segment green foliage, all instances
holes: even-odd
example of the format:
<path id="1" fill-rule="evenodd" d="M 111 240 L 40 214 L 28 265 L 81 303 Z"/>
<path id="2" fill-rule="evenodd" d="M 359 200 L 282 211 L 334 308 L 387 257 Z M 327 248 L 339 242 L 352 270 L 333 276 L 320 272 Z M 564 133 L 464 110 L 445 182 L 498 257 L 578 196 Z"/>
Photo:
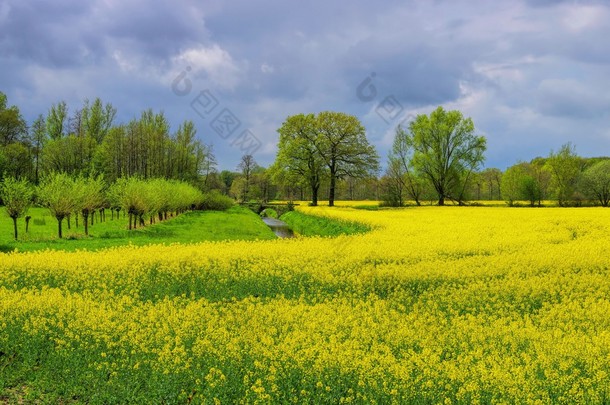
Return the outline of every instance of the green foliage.
<path id="1" fill-rule="evenodd" d="M 31 204 L 33 195 L 33 191 L 27 180 L 22 179 L 18 180 L 12 177 L 5 177 L 2 183 L 0 183 L 0 197 L 5 207 L 5 209 L 9 217 L 13 219 L 13 224 L 14 226 L 13 233 L 15 240 L 18 239 L 17 219 L 23 216 L 27 211 Z"/>
<path id="2" fill-rule="evenodd" d="M 85 234 L 83 225 L 66 230 L 62 239 L 57 238 L 56 222 L 49 214 L 48 209 L 31 207 L 26 214 L 32 217 L 27 235 L 22 232 L 25 224 L 24 219 L 19 219 L 20 234 L 18 242 L 13 239 L 11 233 L 13 227 L 9 219 L 0 217 L 0 251 L 30 251 L 51 249 L 56 250 L 96 250 L 133 244 L 140 246 L 152 244 L 196 243 L 203 241 L 275 239 L 275 235 L 260 219 L 255 213 L 244 207 L 235 206 L 225 211 L 192 211 L 149 226 L 128 231 L 128 218 L 122 214 L 111 218 L 109 214 L 104 222 L 97 221 L 90 229 L 88 238 Z"/>
<path id="3" fill-rule="evenodd" d="M 441 107 L 439 107 L 428 116 L 424 114 L 419 115 L 409 124 L 409 135 L 406 139 L 413 149 L 412 166 L 421 173 L 434 188 L 438 196 L 438 205 L 444 205 L 446 198 L 451 198 L 462 202 L 470 174 L 478 168 L 484 160 L 484 153 L 486 149 L 486 137 L 474 135 L 474 123 L 470 118 L 464 119 L 460 111 L 446 111 Z"/>
<path id="4" fill-rule="evenodd" d="M 305 236 L 334 236 L 354 234 L 368 232 L 371 228 L 363 223 L 344 221 L 327 217 L 307 215 L 297 211 L 292 211 L 284 214 L 280 217 L 295 233 Z"/>
<path id="5" fill-rule="evenodd" d="M 310 188 L 312 197 L 312 205 L 317 205 L 318 195 L 322 177 L 326 175 L 324 162 L 316 147 L 317 138 L 316 119 L 313 114 L 300 114 L 289 116 L 278 130 L 279 135 L 278 150 L 275 162 L 272 168 L 272 175 L 275 181 L 288 188 L 301 184 L 305 184 Z"/>
<path id="6" fill-rule="evenodd" d="M 584 164 L 583 160 L 575 153 L 575 148 L 571 143 L 563 144 L 558 152 L 551 152 L 545 164 L 549 169 L 552 175 L 551 180 L 551 187 L 560 206 L 567 206 L 573 200 L 579 176 L 582 171 Z"/>
<path id="7" fill-rule="evenodd" d="M 316 121 L 316 127 L 317 135 L 315 145 L 317 150 L 328 169 L 330 178 L 329 201 L 329 206 L 334 206 L 336 180 L 347 177 L 361 178 L 376 174 L 379 169 L 379 157 L 373 145 L 369 145 L 364 128 L 358 119 L 354 116 L 339 112 L 324 111 L 318 114 Z"/>
<path id="8" fill-rule="evenodd" d="M 276 219 L 278 218 L 278 214 L 277 211 L 271 208 L 267 208 L 262 211 L 261 211 L 260 215 L 262 218 L 266 218 L 266 217 L 270 218 L 274 218 Z"/>
<path id="9" fill-rule="evenodd" d="M 64 217 L 73 212 L 77 204 L 77 197 L 75 193 L 75 184 L 73 179 L 68 174 L 56 172 L 48 175 L 43 178 L 41 183 L 38 188 L 37 195 L 41 204 L 49 209 L 52 215 L 59 217 Z"/>
<path id="10" fill-rule="evenodd" d="M 57 219 L 58 225 L 58 237 L 63 238 L 62 227 L 62 220 L 78 210 L 79 195 L 75 181 L 68 175 L 64 173 L 51 173 L 43 178 L 37 190 L 37 195 L 42 205 L 48 208 L 51 214 Z"/>
<path id="11" fill-rule="evenodd" d="M 67 105 L 65 101 L 60 102 L 51 106 L 50 110 L 47 116 L 46 125 L 48 134 L 51 139 L 56 140 L 62 138 L 66 134 L 67 130 L 68 109 Z"/>
<path id="12" fill-rule="evenodd" d="M 509 206 L 513 206 L 519 200 L 525 200 L 529 202 L 530 206 L 534 206 L 537 202 L 540 207 L 542 200 L 545 196 L 548 185 L 550 174 L 544 167 L 536 164 L 522 162 L 507 169 L 502 178 L 502 193 L 503 197 Z"/>
<path id="13" fill-rule="evenodd" d="M 602 206 L 607 207 L 610 202 L 610 160 L 603 160 L 594 164 L 584 171 L 580 179 L 580 188 L 584 190 L 587 195 L 591 198 L 598 200 Z"/>
<path id="14" fill-rule="evenodd" d="M 85 231 L 85 235 L 89 236 L 89 223 L 88 219 L 90 214 L 96 210 L 103 207 L 105 200 L 103 192 L 105 187 L 105 184 L 101 176 L 90 176 L 87 178 L 80 176 L 75 181 L 75 191 L 77 199 L 76 208 L 82 213 Z"/>
<path id="15" fill-rule="evenodd" d="M 285 185 L 307 185 L 312 191 L 312 205 L 317 205 L 317 197 L 322 178 L 327 174 L 329 178 L 329 205 L 334 206 L 336 186 L 337 181 L 346 177 L 361 178 L 376 174 L 379 166 L 379 158 L 374 147 L 368 143 L 365 133 L 365 129 L 356 117 L 344 113 L 327 111 L 319 113 L 316 117 L 312 114 L 307 115 L 301 114 L 289 117 L 278 131 L 280 135 L 280 142 L 278 146 L 278 154 L 273 168 L 274 178 L 280 181 Z"/>
<path id="16" fill-rule="evenodd" d="M 18 107 L 16 106 L 8 106 L 8 101 L 6 95 L 0 91 L 0 146 L 5 146 L 11 143 L 23 141 L 27 134 L 27 124 L 22 116 Z"/>
<path id="17" fill-rule="evenodd" d="M 9 217 L 14 218 L 18 218 L 24 215 L 31 204 L 33 195 L 33 190 L 30 184 L 24 179 L 17 179 L 13 177 L 5 177 L 0 185 L 0 198 Z"/>
<path id="18" fill-rule="evenodd" d="M 211 191 L 203 194 L 201 202 L 198 207 L 203 210 L 207 210 L 224 211 L 230 209 L 234 205 L 234 201 L 229 197 L 224 195 L 217 191 Z"/>

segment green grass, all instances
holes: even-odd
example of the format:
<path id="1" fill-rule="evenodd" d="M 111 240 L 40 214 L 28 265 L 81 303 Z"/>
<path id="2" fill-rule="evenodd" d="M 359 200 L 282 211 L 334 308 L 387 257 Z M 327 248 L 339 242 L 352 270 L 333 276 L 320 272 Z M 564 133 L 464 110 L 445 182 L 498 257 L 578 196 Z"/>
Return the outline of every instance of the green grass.
<path id="1" fill-rule="evenodd" d="M 89 237 L 85 236 L 81 219 L 77 228 L 73 217 L 71 229 L 68 229 L 65 219 L 63 226 L 64 239 L 57 238 L 57 220 L 44 208 L 31 208 L 28 213 L 32 218 L 29 227 L 29 232 L 25 233 L 25 218 L 19 218 L 19 241 L 13 239 L 13 222 L 0 207 L 0 251 L 8 252 L 13 250 L 28 251 L 47 249 L 75 250 L 80 249 L 95 250 L 129 244 L 137 245 L 183 243 L 194 243 L 204 241 L 235 240 L 264 240 L 277 238 L 255 213 L 246 208 L 235 206 L 226 211 L 198 211 L 188 212 L 162 222 L 129 231 L 127 218 L 122 215 L 112 220 L 108 209 L 105 222 L 99 222 L 97 216 L 94 225 L 89 228 Z"/>
<path id="2" fill-rule="evenodd" d="M 304 236 L 337 236 L 345 234 L 365 233 L 371 229 L 366 225 L 359 223 L 338 220 L 325 217 L 321 217 L 308 215 L 295 211 L 289 211 L 279 218 L 286 223 L 297 234 Z"/>

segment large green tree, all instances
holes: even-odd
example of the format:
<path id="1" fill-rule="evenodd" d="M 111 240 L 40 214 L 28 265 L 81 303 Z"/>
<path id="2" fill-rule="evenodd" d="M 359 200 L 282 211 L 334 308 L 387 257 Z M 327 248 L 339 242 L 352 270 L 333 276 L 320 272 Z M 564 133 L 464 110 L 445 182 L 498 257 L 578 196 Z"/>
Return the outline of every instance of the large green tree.
<path id="1" fill-rule="evenodd" d="M 316 147 L 317 138 L 316 117 L 312 114 L 299 114 L 288 117 L 278 130 L 280 135 L 276 160 L 272 169 L 276 180 L 281 179 L 285 184 L 305 183 L 311 191 L 311 205 L 318 206 L 318 195 L 322 177 L 324 173 L 325 163 Z"/>
<path id="2" fill-rule="evenodd" d="M 339 112 L 324 111 L 318 114 L 316 118 L 316 130 L 317 134 L 314 144 L 329 173 L 329 207 L 334 205 L 337 180 L 348 176 L 360 178 L 376 174 L 379 169 L 379 157 L 373 145 L 369 144 L 364 128 L 358 119 L 354 116 Z"/>
<path id="3" fill-rule="evenodd" d="M 472 173 L 483 163 L 486 146 L 486 137 L 476 135 L 472 119 L 463 117 L 462 113 L 458 111 L 446 111 L 441 107 L 439 107 L 428 116 L 424 114 L 419 115 L 409 124 L 409 141 L 413 146 L 413 165 L 432 185 L 436 191 L 438 198 L 438 205 L 444 205 L 447 198 L 463 202 L 464 194 Z"/>

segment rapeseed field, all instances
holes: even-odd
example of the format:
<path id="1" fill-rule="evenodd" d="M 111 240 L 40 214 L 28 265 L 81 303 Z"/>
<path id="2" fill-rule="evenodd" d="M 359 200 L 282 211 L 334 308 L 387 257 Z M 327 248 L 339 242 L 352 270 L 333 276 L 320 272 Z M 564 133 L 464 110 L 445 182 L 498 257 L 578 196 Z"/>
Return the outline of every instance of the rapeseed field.
<path id="1" fill-rule="evenodd" d="M 48 251 L 0 254 L 0 396 L 6 400 L 80 403 L 396 403 L 608 403 L 610 399 L 610 210 L 595 208 L 514 209 L 495 207 L 427 207 L 371 211 L 340 207 L 298 207 L 301 212 L 363 223 L 372 228 L 368 233 L 327 238 L 314 237 L 267 241 L 208 242 L 189 245 L 119 247 L 97 252 Z"/>

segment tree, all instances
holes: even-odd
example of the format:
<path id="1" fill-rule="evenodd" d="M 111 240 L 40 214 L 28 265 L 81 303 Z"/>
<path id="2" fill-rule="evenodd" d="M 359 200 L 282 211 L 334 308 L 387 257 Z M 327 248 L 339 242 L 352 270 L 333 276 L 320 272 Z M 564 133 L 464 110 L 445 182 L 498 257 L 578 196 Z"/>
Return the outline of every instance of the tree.
<path id="1" fill-rule="evenodd" d="M 481 172 L 482 180 L 485 182 L 488 193 L 488 200 L 502 199 L 501 186 L 502 177 L 502 173 L 500 169 L 494 168 L 487 168 Z"/>
<path id="2" fill-rule="evenodd" d="M 58 223 L 58 237 L 63 238 L 62 227 L 62 221 L 77 209 L 78 199 L 77 191 L 75 187 L 75 183 L 66 173 L 51 173 L 42 179 L 41 183 L 38 188 L 38 195 L 43 205 L 47 207 L 51 213 L 56 219 Z"/>
<path id="3" fill-rule="evenodd" d="M 429 115 L 422 114 L 409 124 L 409 137 L 414 149 L 413 158 L 413 167 L 420 171 L 425 178 L 432 184 L 438 196 L 438 205 L 444 205 L 446 198 L 456 199 L 461 203 L 466 188 L 472 172 L 477 169 L 484 160 L 484 153 L 486 149 L 486 137 L 474 135 L 474 123 L 470 118 L 464 119 L 460 111 L 446 111 L 441 107 L 439 107 Z"/>
<path id="4" fill-rule="evenodd" d="M 368 143 L 364 128 L 358 119 L 354 116 L 343 113 L 326 111 L 319 113 L 316 119 L 316 137 L 313 143 L 319 155 L 329 171 L 329 206 L 334 206 L 336 186 L 337 180 L 349 176 L 360 178 L 376 174 L 379 169 L 379 157 L 374 147 Z"/>
<path id="5" fill-rule="evenodd" d="M 231 186 L 236 177 L 236 173 L 226 170 L 222 170 L 224 171 L 221 171 L 219 176 L 223 187 L 223 193 L 228 196 L 231 189 Z"/>
<path id="6" fill-rule="evenodd" d="M 18 234 L 17 219 L 24 215 L 32 202 L 33 191 L 29 183 L 24 179 L 18 180 L 13 177 L 5 177 L 3 182 L 0 185 L 0 196 L 5 206 L 5 209 L 10 218 L 12 218 L 14 227 L 14 237 L 16 241 L 18 238 Z"/>
<path id="7" fill-rule="evenodd" d="M 38 185 L 39 181 L 40 167 L 40 162 L 43 148 L 47 141 L 48 137 L 46 129 L 45 117 L 41 114 L 34 122 L 31 129 L 31 133 L 30 138 L 31 142 L 34 161 L 34 184 Z"/>
<path id="8" fill-rule="evenodd" d="M 99 145 L 103 140 L 112 126 L 117 110 L 109 102 L 104 106 L 100 98 L 96 98 L 90 106 L 88 100 L 86 100 L 81 115 L 85 133 L 94 139 Z"/>
<path id="9" fill-rule="evenodd" d="M 413 164 L 413 159 L 414 149 L 412 139 L 402 126 L 397 126 L 392 148 L 388 158 L 388 169 L 387 174 L 395 183 L 399 181 L 400 185 L 396 184 L 394 190 L 406 191 L 407 195 L 415 201 L 416 205 L 421 205 L 420 199 L 424 190 L 424 185 L 422 181 L 421 174 L 417 172 Z M 402 195 L 398 200 L 402 203 Z"/>
<path id="10" fill-rule="evenodd" d="M 1 148 L 5 159 L 4 164 L 0 168 L 6 175 L 12 176 L 18 178 L 30 178 L 32 171 L 32 159 L 31 152 L 26 143 L 22 142 L 15 142 Z"/>
<path id="11" fill-rule="evenodd" d="M 252 181 L 252 176 L 254 171 L 259 167 L 254 158 L 251 154 L 247 154 L 242 157 L 240 163 L 238 164 L 238 168 L 241 172 L 243 180 L 243 185 L 242 200 L 246 202 L 249 200 L 250 188 Z"/>
<path id="12" fill-rule="evenodd" d="M 580 181 L 580 185 L 586 195 L 599 201 L 602 206 L 608 207 L 610 202 L 610 160 L 603 160 L 592 165 L 583 172 Z"/>
<path id="13" fill-rule="evenodd" d="M 0 145 L 5 146 L 17 142 L 22 141 L 27 134 L 27 125 L 20 112 L 17 106 L 8 107 L 7 102 L 7 97 L 4 93 L 0 92 Z"/>
<path id="14" fill-rule="evenodd" d="M 542 165 L 534 163 L 521 162 L 508 168 L 502 177 L 502 193 L 504 198 L 509 206 L 513 206 L 516 200 L 527 200 L 532 207 L 537 204 L 541 207 L 550 175 Z"/>
<path id="15" fill-rule="evenodd" d="M 396 207 L 400 207 L 404 205 L 405 184 L 404 183 L 404 171 L 398 160 L 389 158 L 388 166 L 384 175 L 381 180 L 383 189 L 383 204 L 389 206 Z"/>
<path id="16" fill-rule="evenodd" d="M 556 153 L 552 151 L 547 159 L 546 164 L 552 174 L 551 181 L 551 185 L 560 206 L 566 206 L 573 197 L 576 189 L 576 184 L 583 167 L 583 160 L 575 153 L 575 148 L 570 142 L 561 146 L 560 150 Z"/>
<path id="17" fill-rule="evenodd" d="M 89 233 L 89 215 L 102 206 L 104 199 L 103 190 L 105 185 L 102 176 L 91 176 L 87 177 L 79 176 L 75 182 L 75 191 L 77 199 L 76 205 L 82 214 L 85 232 L 88 237 Z"/>
<path id="18" fill-rule="evenodd" d="M 54 140 L 62 138 L 66 133 L 66 123 L 68 116 L 68 110 L 67 105 L 65 101 L 60 102 L 51 106 L 47 119 L 46 123 L 47 127 L 47 133 L 49 134 L 50 138 Z"/>
<path id="19" fill-rule="evenodd" d="M 316 117 L 312 114 L 298 114 L 287 118 L 278 131 L 280 135 L 276 160 L 272 170 L 276 179 L 282 179 L 290 183 L 300 183 L 307 184 L 311 191 L 311 206 L 318 206 L 318 194 L 325 164 L 316 147 L 317 132 L 316 127 Z"/>

